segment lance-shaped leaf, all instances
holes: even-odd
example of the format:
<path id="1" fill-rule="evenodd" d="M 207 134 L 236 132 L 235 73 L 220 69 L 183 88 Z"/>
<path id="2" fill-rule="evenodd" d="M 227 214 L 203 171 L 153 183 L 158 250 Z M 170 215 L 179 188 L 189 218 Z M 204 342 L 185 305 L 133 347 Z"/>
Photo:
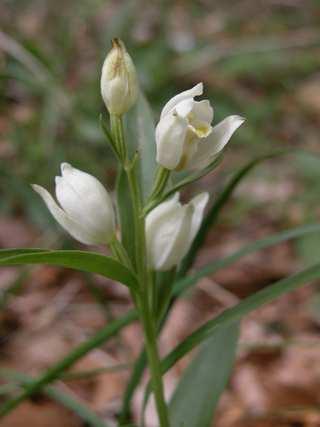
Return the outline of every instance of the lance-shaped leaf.
<path id="1" fill-rule="evenodd" d="M 121 329 L 137 319 L 137 313 L 133 310 L 121 317 L 115 320 L 99 331 L 92 337 L 79 345 L 45 372 L 26 386 L 25 390 L 16 396 L 6 401 L 0 408 L 0 418 L 11 412 L 15 408 L 26 399 L 35 394 L 38 393 L 50 383 L 60 377 L 63 373 L 77 362 L 81 358 L 89 352 L 105 343 L 109 339 L 119 332 Z"/>
<path id="2" fill-rule="evenodd" d="M 189 251 L 182 263 L 178 275 L 179 277 L 183 277 L 192 265 L 197 255 L 205 240 L 207 235 L 211 228 L 217 220 L 221 211 L 233 194 L 235 190 L 245 177 L 258 165 L 270 159 L 287 153 L 288 152 L 284 150 L 260 156 L 252 160 L 239 169 L 232 177 L 216 199 L 214 197 L 214 202 L 203 221 L 200 230 L 195 238 Z"/>
<path id="3" fill-rule="evenodd" d="M 72 411 L 89 426 L 96 427 L 111 427 L 104 421 L 95 413 L 79 399 L 73 394 L 63 391 L 61 387 L 56 387 L 50 386 L 45 388 L 44 393 L 49 397 Z M 28 386 L 33 382 L 33 378 L 23 373 L 22 373 L 8 369 L 0 369 L 0 377 L 4 378 L 10 381 L 14 383 L 14 384 L 18 383 L 22 387 Z"/>
<path id="4" fill-rule="evenodd" d="M 134 290 L 137 285 L 135 276 L 125 267 L 117 261 L 111 258 L 98 253 L 74 250 L 43 251 L 38 249 L 13 249 L 9 250 L 0 251 L 0 265 L 5 266 L 27 264 L 44 264 L 55 265 L 82 271 L 99 274 L 108 278 L 118 281 Z"/>
<path id="5" fill-rule="evenodd" d="M 152 111 L 145 97 L 141 93 L 135 106 L 130 110 L 126 116 L 126 141 L 128 145 L 129 152 L 132 157 L 136 151 L 139 156 L 139 177 L 142 193 L 145 199 L 150 194 L 156 169 L 156 154 L 155 129 L 153 115 Z"/>
<path id="6" fill-rule="evenodd" d="M 221 394 L 224 390 L 231 373 L 234 363 L 239 333 L 239 324 L 235 323 L 219 329 L 203 344 L 198 353 L 186 369 L 175 391 L 170 403 L 170 419 L 172 426 L 199 427 L 211 427 L 213 415 Z"/>
<path id="7" fill-rule="evenodd" d="M 241 320 L 245 316 L 260 307 L 291 291 L 292 291 L 312 281 L 320 278 L 320 262 L 311 267 L 303 270 L 287 278 L 280 280 L 260 291 L 246 298 L 233 307 L 226 310 L 224 312 L 208 321 L 197 329 L 171 351 L 162 361 L 162 373 L 164 374 L 179 360 L 201 343 L 208 339 L 221 328 Z M 144 400 L 144 408 L 150 394 L 150 385 L 149 383 Z"/>

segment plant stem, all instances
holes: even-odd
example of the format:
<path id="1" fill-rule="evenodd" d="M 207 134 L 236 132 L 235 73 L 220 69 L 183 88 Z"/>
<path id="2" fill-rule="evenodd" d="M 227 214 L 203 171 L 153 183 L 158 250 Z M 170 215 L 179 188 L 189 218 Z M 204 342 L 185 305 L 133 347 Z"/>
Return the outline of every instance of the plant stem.
<path id="1" fill-rule="evenodd" d="M 152 305 L 153 284 L 152 276 L 148 270 L 145 233 L 145 225 L 144 218 L 142 214 L 142 199 L 136 171 L 136 161 L 129 162 L 127 158 L 124 165 L 130 189 L 132 201 L 135 232 L 135 262 L 136 270 L 140 285 L 140 291 L 135 301 L 140 317 L 144 332 L 146 349 L 150 370 L 151 382 L 155 397 L 157 410 L 160 424 L 160 427 L 169 427 L 169 421 L 164 394 L 161 370 L 161 364 L 158 352 L 157 344 L 156 323 L 156 316 L 153 316 Z M 117 117 L 118 124 L 113 126 L 116 131 L 114 136 L 118 147 L 124 147 L 125 143 L 123 134 L 121 117 Z"/>
<path id="2" fill-rule="evenodd" d="M 141 297 L 138 306 L 141 321 L 144 331 L 146 349 L 149 365 L 152 385 L 155 396 L 158 414 L 161 427 L 169 427 L 169 423 L 164 395 L 160 361 L 157 346 L 157 341 L 155 326 L 155 319 L 152 315 L 151 309 L 153 285 L 151 278 L 152 276 L 148 274 L 146 255 L 145 233 L 144 226 L 144 219 L 141 215 L 141 198 L 136 176 L 134 169 L 127 170 L 129 184 L 132 197 L 136 234 L 136 249 L 135 253 L 136 257 L 137 272 L 141 288 Z"/>
<path id="3" fill-rule="evenodd" d="M 161 364 L 158 352 L 157 343 L 157 339 L 154 319 L 150 310 L 149 304 L 146 302 L 141 304 L 141 310 L 140 315 L 144 330 L 146 351 L 149 364 L 152 387 L 154 392 L 159 420 L 161 427 L 170 427 L 166 403 L 164 397 L 163 381 L 162 380 Z"/>
<path id="4" fill-rule="evenodd" d="M 158 166 L 157 169 L 154 183 L 153 188 L 149 197 L 149 201 L 152 201 L 161 195 L 166 186 L 168 180 L 170 176 L 170 170 L 167 169 L 161 166 Z"/>
<path id="5" fill-rule="evenodd" d="M 114 236 L 109 243 L 109 246 L 112 252 L 116 259 L 123 263 L 126 267 L 132 270 L 132 264 L 130 259 L 125 249 L 121 243 L 119 241 L 116 236 Z"/>

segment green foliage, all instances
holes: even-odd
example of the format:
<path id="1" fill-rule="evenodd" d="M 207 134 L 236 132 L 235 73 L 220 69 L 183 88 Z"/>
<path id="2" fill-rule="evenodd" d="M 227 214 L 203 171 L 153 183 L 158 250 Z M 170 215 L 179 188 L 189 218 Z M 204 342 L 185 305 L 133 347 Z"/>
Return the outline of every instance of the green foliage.
<path id="1" fill-rule="evenodd" d="M 9 266 L 25 264 L 46 264 L 55 265 L 87 272 L 96 273 L 120 282 L 133 289 L 137 287 L 136 279 L 131 272 L 117 261 L 109 257 L 96 253 L 92 252 L 71 250 L 49 251 L 38 249 L 14 249 L 10 250 L 0 250 L 0 265 L 5 266 Z"/>
<path id="2" fill-rule="evenodd" d="M 217 119 L 235 111 L 248 117 L 248 125 L 241 134 L 236 152 L 239 159 L 252 158 L 253 152 L 259 157 L 234 174 L 209 211 L 199 233 L 181 267 L 173 290 L 175 298 L 196 283 L 198 279 L 228 266 L 250 253 L 295 238 L 301 255 L 310 268 L 279 282 L 248 298 L 198 329 L 165 358 L 163 365 L 164 370 L 200 343 L 200 351 L 185 373 L 172 401 L 171 411 L 174 427 L 182 423 L 186 427 L 208 425 L 224 383 L 229 373 L 236 341 L 234 323 L 252 310 L 310 280 L 319 277 L 317 244 L 320 225 L 314 224 L 283 232 L 249 244 L 228 256 L 210 263 L 189 277 L 185 277 L 212 226 L 238 184 L 260 161 L 262 146 L 264 150 L 284 144 L 310 144 L 317 130 L 308 108 L 300 108 L 295 92 L 319 69 L 319 40 L 317 7 L 310 3 L 302 15 L 297 8 L 273 8 L 270 19 L 256 19 L 254 28 L 247 28 L 247 14 L 228 11 L 228 5 L 217 3 L 209 11 L 223 10 L 223 20 L 217 15 L 218 42 L 213 47 L 205 29 L 197 42 L 198 19 L 202 22 L 208 11 L 197 4 L 189 5 L 184 9 L 192 44 L 184 50 L 168 29 L 171 4 L 164 2 L 159 6 L 157 26 L 147 14 L 145 19 L 137 0 L 119 2 L 105 22 L 103 16 L 104 1 L 99 0 L 89 3 L 83 0 L 66 4 L 44 2 L 47 12 L 42 24 L 46 30 L 39 40 L 38 33 L 27 37 L 19 23 L 24 15 L 32 12 L 33 2 L 11 2 L 12 12 L 18 23 L 14 39 L 1 32 L 1 47 L 5 52 L 0 84 L 4 91 L 0 104 L 14 111 L 16 104 L 22 103 L 29 108 L 29 118 L 21 121 L 14 112 L 9 120 L 7 138 L 11 152 L 9 159 L 0 160 L 2 197 L 1 206 L 7 213 L 14 209 L 26 212 L 35 223 L 43 222 L 38 206 L 25 182 L 49 183 L 62 160 L 71 160 L 78 166 L 111 180 L 114 175 L 114 161 L 106 149 L 96 120 L 101 104 L 98 93 L 97 73 L 111 37 L 120 36 L 127 38 L 130 52 L 137 62 L 141 83 L 152 98 L 152 104 L 158 109 L 172 95 L 201 78 L 206 81 L 217 105 Z M 113 259 L 97 254 L 79 251 L 50 251 L 39 249 L 0 251 L 0 265 L 11 265 L 43 263 L 97 273 L 121 282 L 135 290 L 137 284 L 135 275 Z M 26 391 L 3 407 L 3 414 L 28 397 L 43 390 L 76 412 L 91 425 L 101 427 L 105 424 L 72 398 L 58 394 L 47 386 L 87 352 L 103 343 L 138 316 L 136 312 L 131 312 L 88 340 L 37 379 L 21 379 Z M 141 157 L 138 165 L 140 184 L 145 201 L 150 193 L 155 169 L 155 148 L 153 115 L 143 97 L 127 117 L 126 134 L 132 156 L 137 149 Z M 319 160 L 312 154 L 297 156 L 298 171 L 295 184 L 302 182 L 308 190 L 294 195 L 295 202 L 302 208 L 301 222 L 317 220 L 314 207 L 318 200 Z M 122 234 L 122 242 L 130 257 L 134 256 L 135 235 L 131 212 L 133 208 L 126 173 L 120 170 L 117 182 L 117 197 Z M 146 358 L 143 352 L 137 363 L 125 397 L 124 412 L 128 416 L 131 398 L 145 366 Z M 161 200 L 207 173 L 209 169 L 192 176 L 178 176 Z M 170 299 L 169 280 L 162 282 L 159 274 L 156 281 L 160 284 L 158 303 L 166 308 Z M 20 280 L 9 288 L 1 300 L 1 305 L 22 286 Z M 221 342 L 231 350 L 224 353 L 227 357 L 219 357 Z M 4 13 L 4 32 L 13 33 Z M 189 383 L 199 382 L 197 393 L 193 395 Z M 211 362 L 222 369 L 207 369 Z M 85 34 L 78 30 L 85 27 Z"/>
<path id="3" fill-rule="evenodd" d="M 234 363 L 239 333 L 239 325 L 235 323 L 219 329 L 215 331 L 212 335 L 201 347 L 198 354 L 194 358 L 183 374 L 174 393 L 170 403 L 170 419 L 172 426 L 199 427 L 210 427 L 212 423 L 213 414 L 220 396 L 226 385 L 232 370 Z"/>
<path id="4" fill-rule="evenodd" d="M 320 231 L 320 224 L 312 224 L 278 233 L 256 241 L 243 247 L 237 251 L 230 255 L 216 261 L 209 263 L 194 274 L 185 277 L 179 280 L 175 283 L 173 291 L 174 295 L 179 295 L 193 285 L 203 277 L 213 274 L 219 270 L 219 269 L 227 267 L 241 258 L 254 252 L 286 241 L 292 239 L 299 238 L 303 236 L 312 235 Z"/>
<path id="5" fill-rule="evenodd" d="M 191 248 L 183 261 L 178 274 L 182 278 L 192 265 L 199 251 L 202 246 L 209 231 L 216 221 L 222 209 L 229 200 L 235 190 L 242 181 L 256 166 L 265 161 L 285 153 L 284 151 L 276 153 L 260 156 L 252 160 L 246 164 L 235 173 L 218 196 L 202 223 L 199 231 L 192 244 Z"/>
<path id="6" fill-rule="evenodd" d="M 154 129 L 155 130 L 153 115 L 152 111 L 147 101 L 142 94 L 141 94 L 136 105 L 134 107 L 128 114 L 126 118 L 126 140 L 128 144 L 129 153 L 133 156 L 136 151 L 139 155 L 139 176 L 141 188 L 144 199 L 146 199 L 150 193 L 153 183 L 154 176 L 156 168 L 156 149 Z"/>
<path id="7" fill-rule="evenodd" d="M 106 342 L 116 334 L 124 327 L 136 319 L 136 313 L 132 311 L 110 323 L 104 328 L 99 331 L 91 338 L 81 344 L 61 360 L 50 368 L 42 375 L 35 380 L 29 383 L 21 394 L 6 401 L 0 408 L 0 417 L 6 415 L 26 399 L 42 390 L 50 383 L 58 378 L 77 361 L 86 354 L 95 348 L 99 347 Z"/>
<path id="8" fill-rule="evenodd" d="M 101 419 L 87 406 L 82 403 L 80 399 L 78 399 L 72 394 L 61 390 L 59 387 L 49 386 L 44 389 L 45 394 L 52 399 L 61 404 L 72 411 L 80 417 L 88 426 L 95 427 L 108 427 L 108 424 Z M 33 378 L 23 373 L 11 370 L 5 369 L 7 370 L 0 370 L 0 377 L 4 378 L 9 381 L 12 381 L 8 384 L 13 384 L 16 389 L 16 385 L 20 385 L 22 388 L 32 384 Z"/>
<path id="9" fill-rule="evenodd" d="M 85 341 L 82 345 L 75 349 L 35 381 L 35 385 L 28 392 L 23 394 L 18 400 L 14 398 L 14 404 L 11 400 L 3 408 L 6 412 L 15 407 L 25 399 L 34 393 L 38 392 L 55 379 L 59 377 L 76 362 L 93 349 L 101 345 L 128 324 L 137 319 L 137 314 L 134 310 L 124 316 L 116 320 L 92 337 Z M 308 233 L 313 233 L 320 230 L 320 225 L 311 225 L 287 231 L 256 242 L 245 247 L 225 258 L 210 264 L 194 275 L 185 278 L 178 281 L 175 287 L 175 296 L 184 291 L 188 287 L 194 285 L 200 278 L 214 272 L 235 262 L 243 256 L 266 247 L 278 244 L 292 238 L 296 238 Z M 135 382 L 133 380 L 133 387 L 136 387 L 140 377 L 140 373 L 143 368 L 145 361 L 144 356 L 141 356 L 137 365 Z M 227 313 L 226 319 L 231 322 L 238 319 L 239 305 L 234 309 L 230 309 Z M 223 314 L 217 318 L 217 325 L 219 326 L 221 322 L 221 316 L 226 316 Z M 6 258 L 11 250 L 3 251 Z M 132 397 L 133 391 L 132 389 L 128 396 Z M 266 289 L 260 292 L 268 292 L 268 287 Z M 276 289 L 281 290 L 281 284 Z M 9 409 L 4 408 L 9 407 Z"/>
<path id="10" fill-rule="evenodd" d="M 209 338 L 216 330 L 233 322 L 239 321 L 246 315 L 265 304 L 266 304 L 283 295 L 317 279 L 320 277 L 320 264 L 318 263 L 289 277 L 281 280 L 246 298 L 234 307 L 226 310 L 223 313 L 207 322 L 191 334 L 165 357 L 162 362 L 163 373 L 167 372 L 173 365 L 196 346 L 200 343 Z"/>

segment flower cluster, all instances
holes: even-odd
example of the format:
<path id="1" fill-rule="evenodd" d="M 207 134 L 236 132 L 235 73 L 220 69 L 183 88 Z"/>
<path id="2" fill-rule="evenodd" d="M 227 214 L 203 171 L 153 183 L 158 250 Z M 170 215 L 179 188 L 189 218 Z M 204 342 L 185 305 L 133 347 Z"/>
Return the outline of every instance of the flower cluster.
<path id="1" fill-rule="evenodd" d="M 244 120 L 239 116 L 231 115 L 212 128 L 213 109 L 208 100 L 194 101 L 195 97 L 203 94 L 203 83 L 199 84 L 175 96 L 167 102 L 162 111 L 155 133 L 157 149 L 156 160 L 161 167 L 169 171 L 187 169 L 204 169 L 212 163 Z M 111 197 L 102 184 L 94 177 L 73 167 L 67 163 L 61 163 L 61 176 L 56 177 L 56 195 L 58 204 L 46 189 L 38 185 L 33 185 L 34 190 L 39 194 L 58 223 L 76 239 L 85 244 L 110 244 L 116 237 L 116 214 Z M 200 227 L 209 196 L 207 192 L 200 194 L 184 205 L 179 202 L 179 192 L 174 196 L 160 203 L 148 213 L 145 219 L 145 237 L 147 250 L 148 264 L 151 269 L 165 271 L 179 264 L 188 251 Z M 103 65 L 101 81 L 101 92 L 103 100 L 111 115 L 121 116 L 129 110 L 137 100 L 138 92 L 137 76 L 132 60 L 121 41 L 115 40 L 112 48 Z"/>
<path id="2" fill-rule="evenodd" d="M 210 126 L 213 119 L 213 109 L 208 100 L 195 101 L 194 97 L 202 95 L 203 91 L 203 84 L 199 82 L 196 86 L 177 95 L 168 101 L 161 113 L 160 120 L 156 128 L 157 158 L 157 162 L 169 170 L 194 169 L 202 169 L 210 165 L 228 142 L 233 134 L 244 121 L 242 117 L 234 115 L 228 117 L 214 127 Z"/>

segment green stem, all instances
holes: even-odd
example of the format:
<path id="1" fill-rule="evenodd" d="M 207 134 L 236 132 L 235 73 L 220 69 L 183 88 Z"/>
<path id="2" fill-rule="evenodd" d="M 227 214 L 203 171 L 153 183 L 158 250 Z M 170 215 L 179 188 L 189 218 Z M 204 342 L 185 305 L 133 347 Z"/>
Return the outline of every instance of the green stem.
<path id="1" fill-rule="evenodd" d="M 148 271 L 145 232 L 145 225 L 144 218 L 142 214 L 142 199 L 136 171 L 137 158 L 130 162 L 125 156 L 124 167 L 127 175 L 132 201 L 135 232 L 135 262 L 136 270 L 140 285 L 140 292 L 136 296 L 135 303 L 139 312 L 140 317 L 144 332 L 146 349 L 150 370 L 151 382 L 155 397 L 157 410 L 160 423 L 160 427 L 169 427 L 169 422 L 166 403 L 164 398 L 164 394 L 161 370 L 161 364 L 158 352 L 157 344 L 156 323 L 156 319 L 153 315 L 152 306 L 153 283 L 152 278 Z M 111 121 L 117 146 L 123 151 L 125 144 L 121 117 L 113 117 Z"/>
<path id="2" fill-rule="evenodd" d="M 149 364 L 152 386 L 155 397 L 158 415 L 161 427 L 170 427 L 169 421 L 166 402 L 165 403 L 161 367 L 161 363 L 158 352 L 157 343 L 157 338 L 154 319 L 150 310 L 149 304 L 146 302 L 141 304 L 141 308 L 140 315 L 144 330 L 146 351 Z"/>
<path id="3" fill-rule="evenodd" d="M 159 165 L 156 172 L 154 184 L 149 199 L 150 202 L 159 197 L 163 192 L 165 188 L 169 178 L 170 174 L 170 170 L 167 169 Z"/>
<path id="4" fill-rule="evenodd" d="M 109 246 L 113 254 L 117 260 L 118 260 L 131 270 L 132 270 L 132 264 L 130 259 L 125 249 L 121 243 L 117 238 L 115 234 L 114 236 L 110 242 L 109 241 Z"/>
<path id="5" fill-rule="evenodd" d="M 157 346 L 157 338 L 155 328 L 155 320 L 150 309 L 152 306 L 152 298 L 153 284 L 147 268 L 146 251 L 144 223 L 144 219 L 141 215 L 141 196 L 134 168 L 128 168 L 127 173 L 133 205 L 135 228 L 136 232 L 135 251 L 137 272 L 141 288 L 141 298 L 138 303 L 138 309 L 143 327 L 144 331 L 146 349 L 149 365 L 152 385 L 155 396 L 158 414 L 161 427 L 169 427 L 169 423 L 164 395 L 161 371 L 161 366 Z"/>

